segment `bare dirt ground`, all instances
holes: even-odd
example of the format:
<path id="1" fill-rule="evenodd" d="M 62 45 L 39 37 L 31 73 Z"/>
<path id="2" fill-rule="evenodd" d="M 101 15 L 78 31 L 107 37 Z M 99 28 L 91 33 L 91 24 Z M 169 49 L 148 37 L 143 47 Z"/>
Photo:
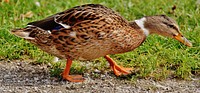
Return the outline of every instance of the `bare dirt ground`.
<path id="1" fill-rule="evenodd" d="M 11 62 L 7 61 L 0 61 L 0 93 L 156 93 L 190 93 L 200 93 L 200 78 L 198 77 L 191 81 L 180 80 L 172 79 L 168 79 L 164 81 L 158 81 L 141 79 L 137 79 L 134 83 L 126 80 L 127 79 L 119 79 L 117 78 L 111 73 L 100 74 L 100 78 L 92 78 L 91 73 L 85 73 L 84 76 L 86 78 L 85 82 L 81 83 L 74 83 L 62 80 L 58 80 L 58 79 L 54 77 L 50 77 L 48 65 L 33 65 L 28 62 L 16 61 Z"/>

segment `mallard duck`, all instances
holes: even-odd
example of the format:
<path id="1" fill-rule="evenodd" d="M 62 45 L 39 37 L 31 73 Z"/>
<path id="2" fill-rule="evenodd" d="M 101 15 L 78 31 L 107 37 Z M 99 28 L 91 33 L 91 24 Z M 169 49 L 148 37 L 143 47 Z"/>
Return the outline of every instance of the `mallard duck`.
<path id="1" fill-rule="evenodd" d="M 42 20 L 29 23 L 27 27 L 13 30 L 11 32 L 15 35 L 19 37 L 23 38 L 29 41 L 37 46 L 44 51 L 48 52 L 48 53 L 63 59 L 67 60 L 65 69 L 62 74 L 63 79 L 73 82 L 81 82 L 85 79 L 80 75 L 69 75 L 71 65 L 73 60 L 91 60 L 96 58 L 103 57 L 109 62 L 111 68 L 116 76 L 131 74 L 132 68 L 126 68 L 118 65 L 114 60 L 109 57 L 110 54 L 116 54 L 128 52 L 133 50 L 142 44 L 149 34 L 157 34 L 173 38 L 179 41 L 187 46 L 192 46 L 192 44 L 182 35 L 176 22 L 171 18 L 164 15 L 148 16 L 143 17 L 137 20 L 131 21 L 130 22 L 126 20 L 117 13 L 109 8 L 99 4 L 87 4 L 85 5 L 77 6 L 67 10 L 63 12 L 58 13 L 48 17 Z"/>

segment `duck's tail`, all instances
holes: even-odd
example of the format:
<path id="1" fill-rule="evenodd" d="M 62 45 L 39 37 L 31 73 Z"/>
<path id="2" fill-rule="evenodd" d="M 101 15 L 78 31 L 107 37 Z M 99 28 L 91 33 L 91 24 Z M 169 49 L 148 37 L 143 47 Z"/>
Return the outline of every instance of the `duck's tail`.
<path id="1" fill-rule="evenodd" d="M 34 38 L 39 34 L 45 34 L 43 33 L 48 34 L 48 31 L 47 31 L 35 26 L 27 26 L 26 28 L 22 28 L 11 30 L 11 33 L 21 38 L 27 39 L 30 40 L 36 39 Z"/>

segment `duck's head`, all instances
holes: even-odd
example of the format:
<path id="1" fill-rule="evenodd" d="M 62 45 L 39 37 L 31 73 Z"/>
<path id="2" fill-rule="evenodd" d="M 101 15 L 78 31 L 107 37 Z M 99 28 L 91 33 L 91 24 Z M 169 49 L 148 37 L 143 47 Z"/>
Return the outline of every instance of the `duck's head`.
<path id="1" fill-rule="evenodd" d="M 175 39 L 179 41 L 185 45 L 190 47 L 192 46 L 192 42 L 191 44 L 190 41 L 185 38 L 181 33 L 177 23 L 176 22 L 176 21 L 171 18 L 164 15 L 157 15 L 155 16 L 146 16 L 140 19 L 134 21 L 142 30 L 146 36 L 150 34 L 155 34 L 153 33 L 158 34 L 164 36 L 170 37 Z"/>

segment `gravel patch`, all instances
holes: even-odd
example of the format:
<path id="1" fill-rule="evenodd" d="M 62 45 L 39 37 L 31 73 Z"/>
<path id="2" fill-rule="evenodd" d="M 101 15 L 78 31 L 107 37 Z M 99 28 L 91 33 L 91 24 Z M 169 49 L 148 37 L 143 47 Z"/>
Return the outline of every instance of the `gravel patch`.
<path id="1" fill-rule="evenodd" d="M 112 73 L 107 73 L 101 74 L 99 73 L 100 78 L 93 78 L 90 73 L 85 73 L 84 76 L 86 79 L 84 82 L 80 83 L 74 83 L 62 80 L 60 80 L 54 77 L 50 77 L 48 65 L 33 65 L 28 62 L 16 61 L 10 61 L 12 62 L 4 61 L 0 61 L 0 93 L 164 93 L 200 93 L 200 79 L 198 78 L 191 81 L 178 80 L 174 79 L 168 79 L 164 81 L 156 81 L 152 80 L 138 79 L 134 82 L 127 81 L 126 79 L 119 79 L 115 77 Z M 99 72 L 97 71 L 93 71 L 97 73 Z"/>

